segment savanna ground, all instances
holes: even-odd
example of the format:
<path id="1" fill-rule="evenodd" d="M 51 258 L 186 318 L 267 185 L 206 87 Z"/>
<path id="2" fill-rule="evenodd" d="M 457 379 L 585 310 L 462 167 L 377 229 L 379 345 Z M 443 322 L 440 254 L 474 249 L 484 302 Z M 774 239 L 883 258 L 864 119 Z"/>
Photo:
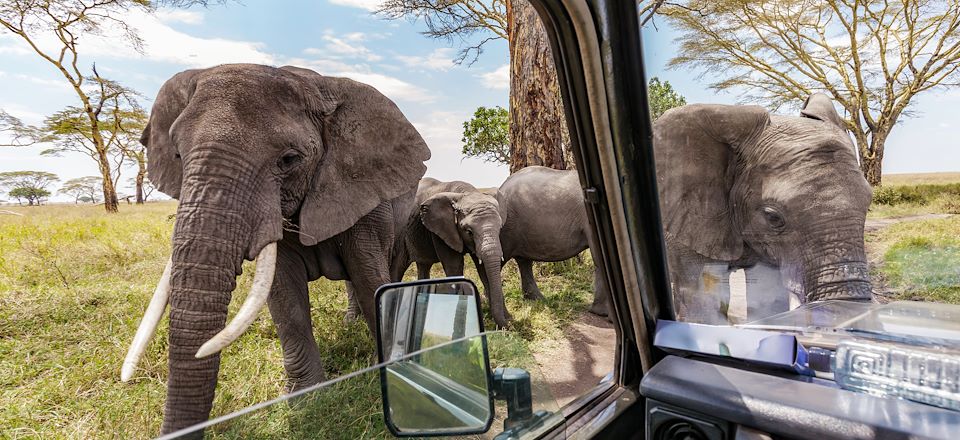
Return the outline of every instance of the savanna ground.
<path id="1" fill-rule="evenodd" d="M 175 203 L 167 202 L 136 206 L 122 205 L 120 214 L 106 216 L 100 207 L 67 205 L 0 208 L 23 215 L 0 215 L 0 438 L 144 438 L 159 432 L 165 391 L 167 326 L 163 321 L 132 382 L 125 384 L 118 381 L 121 363 L 168 255 Z M 867 223 L 878 225 L 865 236 L 877 289 L 889 298 L 960 303 L 960 214 L 960 197 L 960 173 L 885 177 L 887 185 L 876 192 Z M 540 353 L 559 360 L 583 355 L 570 341 L 576 335 L 586 344 L 596 343 L 597 335 L 581 334 L 592 297 L 590 256 L 586 252 L 580 261 L 537 265 L 538 281 L 547 298 L 539 303 L 522 300 L 515 264 L 506 266 L 504 280 L 508 307 L 515 319 L 510 332 L 490 344 L 493 366 L 523 366 L 543 375 L 544 362 L 533 355 Z M 383 436 L 378 373 L 371 370 L 293 404 L 281 404 L 236 420 L 214 433 L 215 437 L 369 438 Z M 220 416 L 282 395 L 284 381 L 280 345 L 266 310 L 250 329 L 223 353 L 213 416 Z M 342 282 L 320 280 L 310 284 L 313 321 L 328 377 L 336 377 L 370 366 L 375 359 L 373 342 L 361 321 L 346 326 L 341 318 L 347 305 Z M 230 312 L 235 312 L 252 279 L 251 269 L 241 274 Z M 478 280 L 475 269 L 468 263 L 466 276 Z"/>

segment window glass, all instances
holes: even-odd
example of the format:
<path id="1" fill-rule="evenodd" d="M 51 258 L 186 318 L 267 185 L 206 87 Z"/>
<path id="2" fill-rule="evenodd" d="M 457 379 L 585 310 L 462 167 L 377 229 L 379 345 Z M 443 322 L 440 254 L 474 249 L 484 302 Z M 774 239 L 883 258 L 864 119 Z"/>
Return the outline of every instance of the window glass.
<path id="1" fill-rule="evenodd" d="M 0 76 L 9 85 L 0 89 L 0 380 L 0 427 L 14 436 L 105 438 L 152 436 L 224 415 L 371 366 L 376 360 L 372 310 L 374 289 L 386 282 L 463 275 L 476 282 L 483 295 L 483 328 L 505 332 L 500 343 L 491 342 L 493 366 L 529 369 L 537 408 L 556 413 L 599 386 L 611 386 L 617 335 L 610 320 L 606 284 L 591 255 L 593 242 L 552 56 L 540 18 L 527 1 L 480 1 L 441 2 L 440 11 L 408 1 L 249 2 L 97 2 L 74 0 L 1 5 Z M 368 373 L 339 384 L 319 400 L 343 403 L 321 431 L 304 437 L 379 437 L 377 387 Z M 213 436 L 287 437 L 314 426 L 300 423 L 292 401 L 214 428 Z M 436 303 L 425 311 L 439 327 L 457 311 Z M 422 343 L 425 348 L 452 336 L 433 334 L 427 324 Z M 435 366 L 446 362 L 441 355 L 425 353 L 423 361 Z"/>
<path id="2" fill-rule="evenodd" d="M 836 299 L 910 300 L 957 304 L 960 300 L 957 202 L 960 195 L 960 157 L 953 145 L 951 109 L 957 108 L 958 53 L 954 49 L 960 36 L 951 27 L 960 13 L 953 3 L 748 2 L 744 3 L 694 1 L 643 7 L 642 30 L 661 208 L 675 309 L 679 320 L 711 324 L 742 324 L 784 312 L 808 302 Z"/>

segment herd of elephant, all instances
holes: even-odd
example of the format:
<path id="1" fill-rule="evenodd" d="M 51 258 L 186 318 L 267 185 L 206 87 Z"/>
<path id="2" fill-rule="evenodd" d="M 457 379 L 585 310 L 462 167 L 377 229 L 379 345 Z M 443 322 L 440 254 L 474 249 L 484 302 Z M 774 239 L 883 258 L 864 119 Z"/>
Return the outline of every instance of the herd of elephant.
<path id="1" fill-rule="evenodd" d="M 207 420 L 212 407 L 222 349 L 240 336 L 264 307 L 268 307 L 280 338 L 289 389 L 294 390 L 324 381 L 324 372 L 310 317 L 308 282 L 322 277 L 347 281 L 352 313 L 361 315 L 374 330 L 374 292 L 379 285 L 399 280 L 412 262 L 422 279 L 439 262 L 447 275 L 462 275 L 465 254 L 475 262 L 497 326 L 506 326 L 511 318 L 504 303 L 500 270 L 512 258 L 519 266 L 524 298 L 542 297 L 533 277 L 532 262 L 566 260 L 595 245 L 587 223 L 582 188 L 576 172 L 529 167 L 511 175 L 496 191 L 479 190 L 464 182 L 443 182 L 423 177 L 431 150 L 394 103 L 369 85 L 300 68 L 237 64 L 180 72 L 160 88 L 141 142 L 147 147 L 149 179 L 163 192 L 179 201 L 170 258 L 124 362 L 121 378 L 129 381 L 164 312 L 169 307 L 169 370 L 162 432 L 171 432 Z M 783 299 L 792 294 L 804 301 L 838 298 L 869 300 L 870 290 L 863 248 L 863 226 L 871 190 L 860 172 L 854 148 L 829 98 L 815 94 L 806 101 L 799 117 L 775 116 L 757 106 L 689 105 L 666 112 L 654 125 L 655 158 L 671 280 L 678 315 L 686 320 L 725 324 L 729 292 L 710 279 L 737 269 L 764 267 L 777 276 L 779 289 L 747 290 L 747 304 L 765 304 L 764 313 L 787 304 Z M 227 323 L 227 311 L 244 259 L 258 262 L 251 288 L 235 317 Z M 593 311 L 605 315 L 610 301 L 596 270 Z"/>

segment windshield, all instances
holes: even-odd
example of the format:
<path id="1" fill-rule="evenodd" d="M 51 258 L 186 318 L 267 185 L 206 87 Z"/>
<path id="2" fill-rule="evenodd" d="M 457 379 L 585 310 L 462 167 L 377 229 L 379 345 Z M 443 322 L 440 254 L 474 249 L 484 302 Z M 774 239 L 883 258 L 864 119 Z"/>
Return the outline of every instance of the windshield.
<path id="1" fill-rule="evenodd" d="M 726 325 L 756 321 L 812 302 L 837 299 L 881 302 L 909 300 L 957 304 L 960 299 L 960 157 L 954 145 L 952 110 L 960 107 L 956 91 L 959 35 L 954 25 L 960 13 L 955 2 L 762 2 L 740 3 L 698 1 L 647 6 L 642 28 L 662 220 L 676 317 L 682 321 Z"/>

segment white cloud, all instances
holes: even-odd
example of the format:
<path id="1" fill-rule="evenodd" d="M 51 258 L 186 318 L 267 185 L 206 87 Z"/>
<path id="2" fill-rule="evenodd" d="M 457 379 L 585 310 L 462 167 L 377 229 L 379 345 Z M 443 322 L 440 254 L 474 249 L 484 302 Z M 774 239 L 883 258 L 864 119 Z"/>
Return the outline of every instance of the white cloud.
<path id="1" fill-rule="evenodd" d="M 382 56 L 375 54 L 361 43 L 368 38 L 365 34 L 358 32 L 350 33 L 340 36 L 336 36 L 332 32 L 328 32 L 321 38 L 328 43 L 322 48 L 308 48 L 304 49 L 303 53 L 308 55 L 325 56 L 336 58 L 361 59 L 370 62 L 380 61 Z"/>
<path id="2" fill-rule="evenodd" d="M 390 76 L 375 72 L 368 66 L 363 64 L 349 64 L 337 59 L 323 58 L 316 59 L 295 58 L 284 60 L 286 64 L 308 68 L 324 75 L 350 78 L 370 85 L 391 99 L 419 103 L 427 103 L 432 102 L 437 98 L 434 94 L 425 89 L 405 81 Z"/>
<path id="3" fill-rule="evenodd" d="M 357 8 L 364 9 L 371 12 L 376 10 L 382 2 L 382 0 L 330 0 L 330 3 L 342 6 L 352 7 Z"/>
<path id="4" fill-rule="evenodd" d="M 505 64 L 490 72 L 478 75 L 484 87 L 492 89 L 503 90 L 509 89 L 510 84 L 509 79 L 509 64 Z"/>
<path id="5" fill-rule="evenodd" d="M 425 56 L 414 56 L 398 55 L 395 58 L 405 65 L 411 68 L 427 70 L 448 71 L 456 65 L 452 62 L 453 54 L 453 50 L 449 48 L 439 48 Z"/>
<path id="6" fill-rule="evenodd" d="M 166 23 L 181 23 L 193 25 L 202 24 L 204 20 L 204 14 L 197 11 L 191 11 L 180 9 L 165 9 L 158 9 L 155 14 L 159 21 Z"/>
<path id="7" fill-rule="evenodd" d="M 24 81 L 50 88 L 66 90 L 72 90 L 72 87 L 67 83 L 65 79 L 55 80 L 51 79 L 41 78 L 34 76 L 22 74 L 13 74 L 14 83 L 20 83 Z"/>
<path id="8" fill-rule="evenodd" d="M 142 53 L 138 51 L 127 42 L 120 29 L 105 29 L 101 35 L 82 35 L 83 47 L 80 54 L 88 60 L 97 56 L 108 56 L 120 58 L 147 59 L 195 67 L 203 67 L 226 63 L 248 62 L 252 63 L 273 64 L 274 57 L 264 51 L 262 43 L 214 38 L 202 38 L 189 35 L 173 29 L 163 23 L 160 17 L 140 10 L 131 10 L 123 16 L 124 22 L 136 29 L 144 44 Z M 4 35 L 0 37 L 0 53 L 26 53 L 23 42 Z M 44 34 L 36 38 L 38 45 L 47 52 L 59 50 L 60 46 L 55 37 L 49 34 Z M 188 19 L 181 15 L 180 20 Z"/>

